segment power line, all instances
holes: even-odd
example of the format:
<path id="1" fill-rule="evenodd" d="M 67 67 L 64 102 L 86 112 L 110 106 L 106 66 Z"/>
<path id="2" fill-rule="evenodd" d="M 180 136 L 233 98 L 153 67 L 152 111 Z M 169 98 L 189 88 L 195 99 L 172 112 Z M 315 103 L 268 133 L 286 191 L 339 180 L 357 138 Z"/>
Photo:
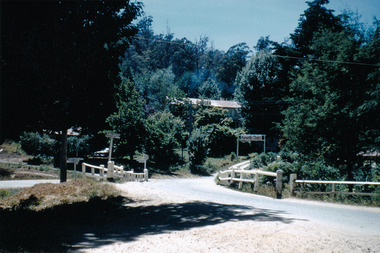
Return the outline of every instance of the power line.
<path id="1" fill-rule="evenodd" d="M 359 62 L 338 61 L 334 60 L 326 60 L 311 58 L 307 58 L 291 56 L 277 55 L 271 55 L 274 57 L 282 58 L 299 60 L 310 61 L 321 62 L 336 63 L 341 64 L 358 65 L 363 66 L 380 67 L 380 64 L 375 64 Z M 137 35 L 134 39 L 150 41 L 154 42 L 171 44 L 176 45 L 183 45 L 190 46 L 182 42 L 170 41 L 155 39 L 150 39 L 142 37 L 137 37 Z M 246 53 L 248 52 L 242 51 L 239 52 Z M 193 46 L 197 46 L 196 45 L 192 43 Z M 238 52 L 240 51 L 235 51 Z"/>
<path id="2" fill-rule="evenodd" d="M 271 56 L 282 58 L 292 59 L 310 61 L 323 62 L 334 63 L 345 64 L 356 65 L 369 66 L 380 67 L 380 65 L 378 64 L 374 64 L 358 62 L 337 61 L 335 60 L 326 60 L 311 58 L 307 58 L 288 56 L 277 55 L 273 55 Z"/>

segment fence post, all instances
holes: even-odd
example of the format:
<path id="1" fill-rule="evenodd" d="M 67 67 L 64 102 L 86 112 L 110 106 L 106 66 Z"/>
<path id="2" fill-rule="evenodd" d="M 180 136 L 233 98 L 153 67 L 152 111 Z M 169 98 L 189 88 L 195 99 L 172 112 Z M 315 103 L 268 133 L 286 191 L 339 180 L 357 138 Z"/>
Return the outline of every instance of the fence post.
<path id="1" fill-rule="evenodd" d="M 254 191 L 257 192 L 259 188 L 259 174 L 257 173 L 255 173 L 254 186 Z"/>
<path id="2" fill-rule="evenodd" d="M 231 173 L 231 179 L 230 184 L 234 183 L 233 182 L 234 176 L 235 178 L 235 173 L 234 168 Z"/>
<path id="3" fill-rule="evenodd" d="M 100 177 L 104 177 L 104 165 L 100 165 L 101 169 L 100 170 Z"/>
<path id="4" fill-rule="evenodd" d="M 84 163 L 82 163 L 82 174 L 85 175 L 86 170 L 85 166 L 86 167 Z"/>
<path id="5" fill-rule="evenodd" d="M 120 169 L 119 173 L 121 176 L 122 177 L 123 177 L 124 171 L 124 166 L 121 166 Z"/>
<path id="6" fill-rule="evenodd" d="M 336 187 L 336 183 L 335 185 L 333 182 L 332 187 L 331 199 L 334 199 L 335 195 Z"/>
<path id="7" fill-rule="evenodd" d="M 289 182 L 290 192 L 291 196 L 295 196 L 295 194 L 296 182 L 295 182 L 297 178 L 297 174 L 290 174 L 290 178 Z"/>
<path id="8" fill-rule="evenodd" d="M 283 171 L 281 170 L 277 170 L 276 183 L 276 191 L 277 199 L 281 199 L 282 195 L 282 181 Z"/>
<path id="9" fill-rule="evenodd" d="M 239 189 L 241 189 L 243 185 L 243 181 L 241 181 L 239 183 Z M 240 179 L 242 180 L 243 178 L 243 174 L 245 173 L 241 172 L 240 173 Z"/>
<path id="10" fill-rule="evenodd" d="M 112 161 L 108 161 L 107 166 L 108 171 L 107 172 L 107 180 L 109 181 L 113 181 L 114 173 L 114 162 Z"/>
<path id="11" fill-rule="evenodd" d="M 147 181 L 148 181 L 148 169 L 144 169 L 144 180 Z"/>
<path id="12" fill-rule="evenodd" d="M 93 167 L 91 167 L 91 172 L 92 176 L 94 176 L 95 170 L 95 168 Z"/>

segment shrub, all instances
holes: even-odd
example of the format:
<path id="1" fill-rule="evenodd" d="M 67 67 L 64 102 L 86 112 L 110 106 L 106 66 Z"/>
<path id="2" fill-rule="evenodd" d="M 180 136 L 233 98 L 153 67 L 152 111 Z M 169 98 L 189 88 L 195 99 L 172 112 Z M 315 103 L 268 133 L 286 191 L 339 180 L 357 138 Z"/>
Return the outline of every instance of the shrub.
<path id="1" fill-rule="evenodd" d="M 73 157 L 82 157 L 90 153 L 90 147 L 89 143 L 92 137 L 88 135 L 82 135 L 80 136 L 72 136 L 68 137 L 67 143 L 68 147 L 68 156 Z"/>
<path id="2" fill-rule="evenodd" d="M 20 143 L 22 148 L 27 154 L 36 156 L 39 155 L 53 156 L 56 152 L 57 148 L 57 141 L 46 134 L 41 134 L 37 132 L 24 132 L 22 136 L 20 136 Z"/>
<path id="3" fill-rule="evenodd" d="M 203 164 L 207 156 L 209 150 L 208 145 L 208 134 L 203 132 L 199 129 L 195 129 L 192 133 L 188 141 L 188 146 L 190 165 L 190 169 L 192 173 L 199 173 L 198 169 L 199 167 L 198 166 Z"/>

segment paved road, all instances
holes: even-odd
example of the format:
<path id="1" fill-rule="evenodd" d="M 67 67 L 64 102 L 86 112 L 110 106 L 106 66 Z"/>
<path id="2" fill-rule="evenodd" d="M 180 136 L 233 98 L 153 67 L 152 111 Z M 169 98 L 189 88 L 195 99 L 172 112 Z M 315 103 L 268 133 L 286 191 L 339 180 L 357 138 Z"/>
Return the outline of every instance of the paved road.
<path id="1" fill-rule="evenodd" d="M 14 180 L 4 181 L 0 181 L 0 189 L 18 188 L 22 188 L 31 187 L 35 185 L 35 184 L 44 183 L 58 183 L 61 181 L 57 179 L 42 179 L 40 180 Z"/>
<path id="2" fill-rule="evenodd" d="M 300 220 L 313 221 L 330 227 L 334 226 L 352 231 L 352 235 L 365 235 L 378 237 L 380 241 L 380 208 L 360 207 L 336 204 L 323 203 L 319 202 L 294 199 L 282 199 L 280 200 L 231 190 L 215 184 L 212 177 L 202 177 L 204 178 L 181 179 L 158 179 L 143 183 L 136 183 L 135 187 L 144 187 L 146 191 L 155 192 L 162 194 L 174 194 L 187 200 L 217 202 L 215 203 L 228 204 L 250 206 L 261 209 L 283 214 L 283 216 L 289 217 Z"/>

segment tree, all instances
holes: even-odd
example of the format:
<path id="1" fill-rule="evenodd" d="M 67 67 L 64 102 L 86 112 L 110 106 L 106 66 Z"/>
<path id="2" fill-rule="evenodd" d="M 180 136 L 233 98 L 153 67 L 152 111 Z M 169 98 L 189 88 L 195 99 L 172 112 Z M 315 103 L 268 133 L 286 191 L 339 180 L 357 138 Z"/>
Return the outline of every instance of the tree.
<path id="1" fill-rule="evenodd" d="M 237 90 L 236 88 L 235 97 L 242 105 L 242 113 L 245 120 L 245 126 L 249 131 L 259 133 L 271 133 L 274 126 L 274 122 L 279 122 L 281 118 L 280 110 L 281 112 L 280 102 L 285 90 L 279 76 L 282 69 L 280 64 L 274 56 L 267 50 L 262 50 L 257 53 L 237 75 L 236 80 Z"/>
<path id="2" fill-rule="evenodd" d="M 372 93 L 374 85 L 370 78 L 374 74 L 373 67 L 353 63 L 358 59 L 363 46 L 352 33 L 345 31 L 337 32 L 330 30 L 323 30 L 314 36 L 314 42 L 310 46 L 310 50 L 317 52 L 314 57 L 318 57 L 319 62 L 305 62 L 294 80 L 290 85 L 292 95 L 288 101 L 291 106 L 284 112 L 285 118 L 282 124 L 282 130 L 286 141 L 286 148 L 307 154 L 310 158 L 321 157 L 330 163 L 340 168 L 342 175 L 346 175 L 349 180 L 353 180 L 355 171 L 360 167 L 357 154 L 364 149 L 361 140 L 368 129 L 373 129 L 372 121 L 361 114 L 361 109 L 369 104 L 365 101 L 366 90 L 368 95 Z M 366 108 L 372 112 L 379 111 L 375 108 Z"/>
<path id="3" fill-rule="evenodd" d="M 199 155 L 201 157 L 204 151 L 208 151 L 205 153 L 214 156 L 221 156 L 229 154 L 235 150 L 236 136 L 242 133 L 242 129 L 238 128 L 233 128 L 233 120 L 226 109 L 208 106 L 209 105 L 197 105 L 195 116 L 194 114 L 194 123 L 196 134 L 190 136 L 189 145 L 194 149 L 193 152 L 202 152 L 199 154 L 193 154 L 195 161 L 199 162 L 201 158 L 195 158 Z M 204 150 L 203 145 L 208 149 Z"/>
<path id="4" fill-rule="evenodd" d="M 231 98 L 235 90 L 234 83 L 237 73 L 245 66 L 246 62 L 246 58 L 250 51 L 246 43 L 239 43 L 239 44 L 232 46 L 223 57 L 219 66 L 216 73 L 216 77 L 218 81 L 223 83 L 222 94 L 222 98 Z"/>
<path id="5" fill-rule="evenodd" d="M 175 117 L 168 111 L 164 111 L 162 112 L 158 112 L 148 117 L 145 124 L 146 133 L 144 145 L 145 151 L 157 165 L 168 165 L 177 160 L 178 156 L 174 150 L 180 146 L 180 142 L 182 138 L 182 133 L 185 129 L 185 125 L 183 121 L 179 118 Z"/>
<path id="6" fill-rule="evenodd" d="M 200 169 L 199 166 L 203 164 L 206 158 L 209 151 L 208 144 L 208 134 L 203 132 L 201 129 L 195 129 L 191 134 L 188 140 L 187 144 L 188 148 L 190 165 L 190 169 L 192 173 L 200 173 Z"/>
<path id="7" fill-rule="evenodd" d="M 299 19 L 299 23 L 294 33 L 289 36 L 293 42 L 295 47 L 295 51 L 301 56 L 306 56 L 310 51 L 309 47 L 312 43 L 316 33 L 323 29 L 328 29 L 334 32 L 342 31 L 342 27 L 340 23 L 340 19 L 333 14 L 334 10 L 327 9 L 322 6 L 328 4 L 330 0 L 314 0 L 307 3 L 309 7 L 304 12 Z"/>
<path id="8" fill-rule="evenodd" d="M 136 86 L 140 93 L 146 101 L 146 110 L 147 114 L 152 114 L 158 111 L 162 111 L 166 105 L 167 99 L 172 93 L 176 93 L 177 88 L 174 84 L 174 75 L 170 67 L 166 69 L 158 69 L 153 72 L 149 71 L 145 71 L 140 74 L 135 75 L 134 80 L 135 78 Z"/>
<path id="9" fill-rule="evenodd" d="M 17 136 L 22 129 L 33 130 L 49 129 L 62 132 L 61 159 L 61 181 L 66 181 L 66 150 L 67 136 L 66 131 L 69 127 L 79 125 L 84 129 L 93 127 L 103 129 L 105 117 L 112 111 L 114 106 L 112 102 L 113 86 L 117 82 L 118 72 L 118 58 L 126 46 L 126 39 L 136 33 L 136 28 L 130 23 L 139 13 L 142 5 L 125 1 L 53 1 L 8 1 L 2 2 L 2 24 L 6 24 L 2 30 L 2 81 L 6 95 L 4 102 L 5 129 L 7 136 Z"/>
<path id="10" fill-rule="evenodd" d="M 215 79 L 211 77 L 210 77 L 200 85 L 199 90 L 200 98 L 213 99 L 220 99 L 221 93 L 221 92 Z"/>
<path id="11" fill-rule="evenodd" d="M 361 62 L 366 62 L 373 65 L 374 67 L 368 66 L 358 69 L 358 72 L 362 74 L 366 80 L 368 87 L 362 95 L 364 102 L 359 108 L 360 123 L 365 123 L 360 125 L 362 131 L 362 135 L 360 139 L 361 145 L 365 150 L 380 150 L 380 118 L 377 116 L 380 115 L 380 86 L 379 82 L 380 78 L 380 69 L 375 66 L 379 64 L 380 54 L 380 20 L 374 20 L 374 29 L 369 34 L 367 42 L 360 48 L 358 57 Z"/>
<path id="12" fill-rule="evenodd" d="M 265 36 L 267 37 L 260 37 L 260 38 L 257 43 L 255 47 L 254 45 L 254 49 L 258 51 L 267 50 L 271 51 L 277 43 L 274 42 L 269 39 L 269 36 Z"/>
<path id="13" fill-rule="evenodd" d="M 136 150 L 141 149 L 143 143 L 144 129 L 144 101 L 140 98 L 140 94 L 136 90 L 133 83 L 129 80 L 121 83 L 116 94 L 116 98 L 117 104 L 116 103 L 117 110 L 106 119 L 107 122 L 113 131 L 120 133 L 120 139 L 117 150 L 117 153 L 122 154 L 127 154 L 130 156 L 130 160 L 133 160 L 133 157 Z"/>

